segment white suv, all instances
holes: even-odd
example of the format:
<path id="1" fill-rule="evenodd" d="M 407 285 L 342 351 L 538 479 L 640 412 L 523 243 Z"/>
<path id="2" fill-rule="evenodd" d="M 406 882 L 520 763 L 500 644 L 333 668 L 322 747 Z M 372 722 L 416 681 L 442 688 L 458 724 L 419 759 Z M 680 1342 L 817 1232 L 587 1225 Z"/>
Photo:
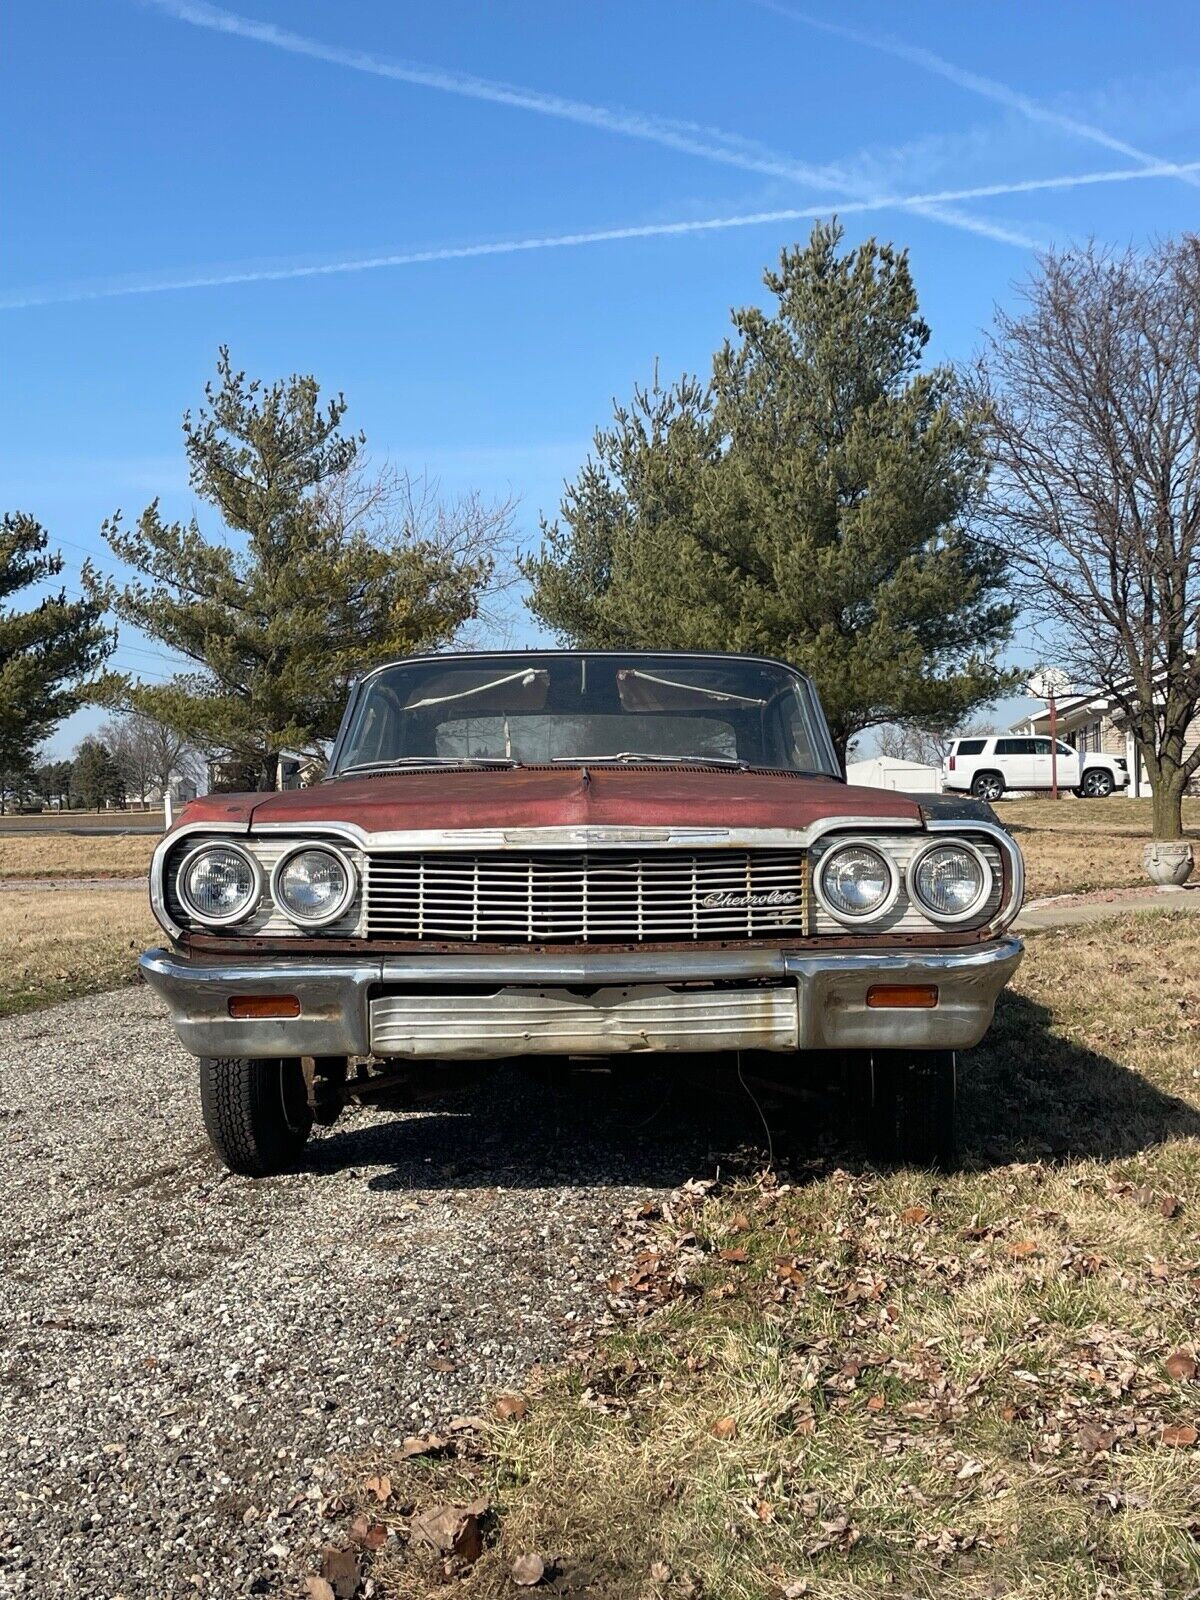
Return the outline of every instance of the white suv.
<path id="1" fill-rule="evenodd" d="M 1051 790 L 1053 780 L 1052 741 L 1046 737 L 1005 735 L 956 739 L 943 763 L 943 785 L 946 790 L 962 790 L 991 803 L 999 799 L 1008 791 Z M 1103 798 L 1127 786 L 1130 780 L 1125 759 L 1100 752 L 1089 752 L 1082 756 L 1063 741 L 1056 741 L 1058 788 L 1068 790 L 1082 798 Z"/>

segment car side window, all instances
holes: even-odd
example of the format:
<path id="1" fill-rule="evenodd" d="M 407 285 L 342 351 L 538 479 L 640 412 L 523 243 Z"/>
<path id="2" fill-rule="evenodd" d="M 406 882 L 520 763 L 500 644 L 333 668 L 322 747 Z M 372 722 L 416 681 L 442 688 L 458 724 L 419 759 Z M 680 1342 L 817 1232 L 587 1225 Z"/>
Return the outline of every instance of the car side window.
<path id="1" fill-rule="evenodd" d="M 1032 748 L 1030 753 L 1040 756 L 1047 756 L 1051 754 L 1051 741 L 1047 738 L 1040 738 L 1029 741 Z"/>

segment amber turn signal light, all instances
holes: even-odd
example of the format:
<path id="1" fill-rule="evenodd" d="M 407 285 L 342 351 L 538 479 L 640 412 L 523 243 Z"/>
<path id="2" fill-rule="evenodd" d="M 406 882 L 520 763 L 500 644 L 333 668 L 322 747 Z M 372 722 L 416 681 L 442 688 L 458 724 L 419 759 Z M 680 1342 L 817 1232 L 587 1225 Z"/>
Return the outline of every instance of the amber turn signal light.
<path id="1" fill-rule="evenodd" d="M 296 1018 L 302 1013 L 299 998 L 289 995 L 276 996 L 242 996 L 231 998 L 228 1002 L 228 1013 L 231 1018 L 238 1020 Z"/>
<path id="2" fill-rule="evenodd" d="M 866 1003 L 869 1008 L 929 1009 L 937 1007 L 939 995 L 938 987 L 933 985 L 905 985 L 875 984 L 867 990 Z"/>

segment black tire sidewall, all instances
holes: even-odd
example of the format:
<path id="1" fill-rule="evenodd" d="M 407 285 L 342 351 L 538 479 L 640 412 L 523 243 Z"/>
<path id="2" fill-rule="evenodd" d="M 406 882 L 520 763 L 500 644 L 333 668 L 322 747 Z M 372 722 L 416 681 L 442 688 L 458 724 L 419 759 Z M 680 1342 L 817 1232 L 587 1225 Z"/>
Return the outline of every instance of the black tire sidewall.
<path id="1" fill-rule="evenodd" d="M 286 1058 L 201 1058 L 200 1065 L 201 1106 L 205 1128 L 215 1152 L 228 1169 L 245 1176 L 260 1177 L 288 1170 L 296 1164 L 311 1132 L 312 1120 L 300 1061 Z"/>

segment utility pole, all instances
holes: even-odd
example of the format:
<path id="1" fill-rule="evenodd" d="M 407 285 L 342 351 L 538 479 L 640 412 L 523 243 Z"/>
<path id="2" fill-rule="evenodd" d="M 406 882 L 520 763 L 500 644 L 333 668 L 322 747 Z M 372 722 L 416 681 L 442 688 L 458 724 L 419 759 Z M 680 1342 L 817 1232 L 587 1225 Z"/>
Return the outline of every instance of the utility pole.
<path id="1" fill-rule="evenodd" d="M 1051 789 L 1052 799 L 1057 801 L 1059 797 L 1057 770 L 1057 713 L 1055 693 L 1051 685 L 1048 697 L 1050 739 L 1051 743 L 1051 776 L 1052 780 Z"/>

